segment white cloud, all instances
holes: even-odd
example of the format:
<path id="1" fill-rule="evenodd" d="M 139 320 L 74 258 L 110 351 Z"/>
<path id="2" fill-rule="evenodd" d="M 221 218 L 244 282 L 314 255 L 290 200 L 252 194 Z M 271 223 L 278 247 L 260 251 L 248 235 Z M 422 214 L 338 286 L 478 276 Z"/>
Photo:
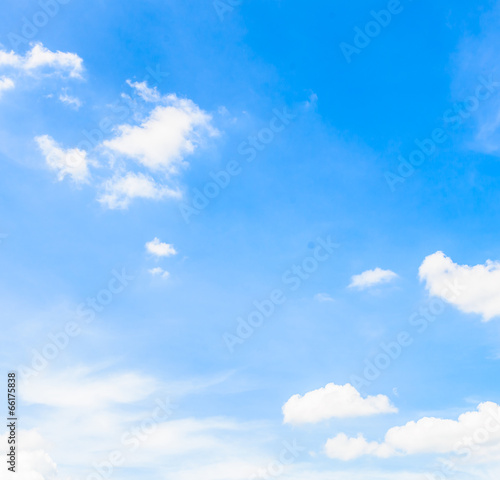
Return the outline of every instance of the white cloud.
<path id="1" fill-rule="evenodd" d="M 459 416 L 458 420 L 454 420 L 430 417 L 424 417 L 416 422 L 412 421 L 403 426 L 390 428 L 387 432 L 383 443 L 368 442 L 361 436 L 350 438 L 343 434 L 338 435 L 327 442 L 325 450 L 329 457 L 347 460 L 351 460 L 364 455 L 370 455 L 384 458 L 388 456 L 426 454 L 442 454 L 449 453 L 458 454 L 467 459 L 475 457 L 481 460 L 490 460 L 498 456 L 500 445 L 500 406 L 492 402 L 487 402 L 479 405 L 476 411 L 467 412 Z"/>
<path id="2" fill-rule="evenodd" d="M 241 429 L 238 423 L 233 421 L 219 418 L 200 419 L 186 418 L 187 419 L 174 420 L 162 423 L 157 430 L 148 440 L 145 444 L 148 448 L 158 450 L 161 454 L 173 455 L 184 454 L 198 450 L 210 450 L 218 446 L 222 446 L 224 444 L 212 434 L 216 431 L 233 431 Z"/>
<path id="3" fill-rule="evenodd" d="M 220 133 L 211 125 L 212 117 L 189 99 L 180 99 L 174 94 L 162 95 L 155 89 L 149 88 L 145 82 L 134 82 L 127 80 L 128 84 L 137 91 L 138 95 L 146 101 L 159 103 L 147 112 L 146 118 L 138 111 L 145 106 L 135 102 L 132 108 L 137 109 L 130 115 L 134 120 L 129 124 L 115 125 L 113 137 L 95 146 L 94 155 L 107 158 L 108 162 L 103 161 L 101 167 L 107 163 L 111 171 L 100 170 L 101 177 L 98 201 L 104 206 L 110 209 L 127 209 L 134 199 L 160 200 L 167 198 L 181 199 L 182 195 L 179 183 L 172 178 L 186 164 L 185 157 L 191 154 L 210 137 Z M 46 157 L 50 167 L 58 172 L 59 180 L 70 174 L 77 183 L 87 182 L 89 178 L 88 165 L 93 164 L 86 157 L 88 153 L 77 148 L 63 150 L 48 134 L 35 138 Z M 0 65 L 26 65 L 31 68 L 38 64 L 56 64 L 62 67 L 71 64 L 71 56 L 57 52 L 59 60 L 51 60 L 50 52 L 40 45 L 33 47 L 33 54 L 26 54 L 27 61 L 12 52 L 0 51 Z M 81 100 L 68 94 L 64 88 L 58 96 L 59 100 L 77 110 L 82 104 Z M 138 172 L 136 164 L 131 169 L 125 159 L 130 159 L 146 168 L 150 172 Z M 74 62 L 75 73 L 80 63 Z M 36 61 L 30 57 L 41 57 Z"/>
<path id="4" fill-rule="evenodd" d="M 23 406 L 23 422 L 29 429 L 33 423 L 37 425 L 37 431 L 31 431 L 31 440 L 22 432 L 20 448 L 32 453 L 32 457 L 20 456 L 19 467 L 26 469 L 30 476 L 18 473 L 19 480 L 43 480 L 98 477 L 96 468 L 103 468 L 110 477 L 123 475 L 125 479 L 140 470 L 145 478 L 153 477 L 182 480 L 243 480 L 264 475 L 274 476 L 276 471 L 282 471 L 282 477 L 297 480 L 365 480 L 421 480 L 422 474 L 396 471 L 375 471 L 363 469 L 331 472 L 331 468 L 315 470 L 316 465 L 305 459 L 305 446 L 300 439 L 286 438 L 286 444 L 298 446 L 297 453 L 287 447 L 287 456 L 282 457 L 284 441 L 269 431 L 270 424 L 255 421 L 246 423 L 224 418 L 171 418 L 181 413 L 182 405 L 174 407 L 172 414 L 169 402 L 155 389 L 157 385 L 174 395 L 179 394 L 175 385 L 164 385 L 156 380 L 132 373 L 103 375 L 86 368 L 68 370 L 61 374 L 54 374 L 48 371 L 20 386 L 21 399 L 29 402 Z M 109 467 L 111 454 L 121 453 L 120 470 Z M 199 393 L 199 385 L 207 382 L 191 379 L 188 394 Z M 0 443 L 4 444 L 5 436 L 0 436 Z M 462 475 L 457 475 L 456 480 L 463 480 Z M 27 391 L 28 399 L 23 398 Z M 36 404 L 29 404 L 34 399 Z"/>
<path id="5" fill-rule="evenodd" d="M 351 438 L 342 433 L 328 440 L 325 446 L 325 452 L 328 457 L 345 461 L 349 461 L 365 455 L 372 455 L 382 458 L 386 458 L 392 455 L 393 451 L 386 445 L 382 445 L 376 442 L 368 442 L 361 434 L 354 438 Z"/>
<path id="6" fill-rule="evenodd" d="M 159 200 L 167 197 L 176 198 L 180 198 L 180 192 L 172 189 L 164 185 L 159 185 L 150 177 L 140 173 L 135 173 L 129 172 L 123 176 L 117 176 L 107 180 L 103 183 L 104 191 L 97 200 L 111 209 L 127 209 L 133 199 L 140 198 L 155 200 Z"/>
<path id="7" fill-rule="evenodd" d="M 159 238 L 155 237 L 152 241 L 146 243 L 145 246 L 147 251 L 151 254 L 158 257 L 166 257 L 175 255 L 178 253 L 173 246 L 173 245 L 161 242 Z"/>
<path id="8" fill-rule="evenodd" d="M 216 479 L 246 478 L 259 467 L 254 452 L 259 446 L 249 444 L 247 433 L 252 430 L 255 435 L 259 424 L 245 424 L 225 418 L 171 418 L 177 411 L 177 406 L 172 406 L 163 396 L 157 397 L 157 381 L 133 374 L 98 376 L 84 372 L 68 370 L 65 374 L 45 375 L 41 378 L 32 378 L 21 386 L 21 395 L 24 401 L 25 423 L 35 423 L 45 437 L 44 446 L 50 449 L 50 454 L 60 466 L 57 478 L 85 478 L 95 471 L 93 467 L 107 461 L 110 452 L 118 451 L 122 454 L 124 473 L 139 468 L 145 471 L 146 476 L 181 478 L 183 473 L 200 473 L 207 469 L 230 462 L 248 462 L 247 477 L 232 477 L 229 470 L 227 476 L 217 477 L 217 471 L 205 478 Z M 35 471 L 39 476 L 31 478 L 19 477 L 23 480 L 48 480 L 56 477 L 45 475 L 46 467 L 37 464 Z M 169 468 L 163 468 L 166 456 L 169 460 Z M 168 392 L 178 394 L 169 387 Z"/>
<path id="9" fill-rule="evenodd" d="M 127 80 L 127 84 L 134 89 L 141 98 L 147 102 L 155 103 L 161 101 L 161 96 L 156 87 L 152 88 L 148 87 L 146 81 L 140 82 L 132 82 L 131 80 Z"/>
<path id="10" fill-rule="evenodd" d="M 420 279 L 426 283 L 426 287 L 430 294 L 445 300 L 463 312 L 468 313 L 476 313 L 482 315 L 484 320 L 487 321 L 500 314 L 500 263 L 488 260 L 484 265 L 469 266 L 456 264 L 442 252 L 437 252 L 425 258 L 419 269 Z"/>
<path id="11" fill-rule="evenodd" d="M 0 97 L 4 91 L 12 89 L 16 86 L 15 85 L 14 81 L 10 78 L 3 76 L 4 77 L 0 77 Z"/>
<path id="12" fill-rule="evenodd" d="M 59 95 L 59 100 L 63 103 L 77 110 L 81 107 L 82 103 L 81 100 L 76 97 L 71 96 L 69 95 L 65 92 L 64 92 Z"/>
<path id="13" fill-rule="evenodd" d="M 363 289 L 371 287 L 379 284 L 388 283 L 399 276 L 391 270 L 384 270 L 380 268 L 374 268 L 376 269 L 366 271 L 358 275 L 354 275 L 351 279 L 351 284 L 348 286 L 351 288 L 356 288 Z"/>
<path id="14" fill-rule="evenodd" d="M 324 387 L 307 393 L 303 396 L 297 394 L 291 397 L 282 408 L 285 423 L 299 424 L 302 423 L 315 423 L 332 418 L 337 418 L 360 417 L 388 413 L 394 413 L 398 411 L 391 403 L 388 397 L 383 395 L 371 396 L 364 398 L 359 393 L 352 385 L 348 384 L 342 386 L 331 383 Z"/>
<path id="15" fill-rule="evenodd" d="M 184 162 L 184 157 L 194 152 L 202 140 L 207 136 L 217 135 L 217 131 L 211 126 L 211 116 L 199 108 L 195 103 L 188 99 L 180 99 L 174 94 L 162 97 L 163 105 L 155 107 L 150 113 L 147 119 L 137 126 L 127 124 L 116 127 L 117 134 L 113 139 L 104 141 L 103 145 L 112 152 L 134 160 L 151 170 L 167 172 L 171 174 L 177 173 L 178 169 Z"/>
<path id="16" fill-rule="evenodd" d="M 36 429 L 28 430 L 22 429 L 17 432 L 18 438 L 18 455 L 16 473 L 11 476 L 17 480 L 44 480 L 56 477 L 57 466 L 46 450 L 47 442 Z M 0 444 L 7 445 L 7 438 L 8 434 L 0 435 Z M 2 468 L 6 470 L 9 465 L 3 462 Z"/>
<path id="17" fill-rule="evenodd" d="M 66 74 L 72 78 L 81 78 L 83 71 L 83 61 L 76 53 L 64 52 L 58 51 L 54 52 L 46 48 L 40 43 L 36 43 L 32 47 L 24 56 L 16 54 L 12 51 L 0 50 L 0 68 L 9 68 L 29 73 L 40 72 L 45 70 L 52 74 Z"/>
<path id="18" fill-rule="evenodd" d="M 325 293 L 319 293 L 314 296 L 314 299 L 319 302 L 334 302 L 335 300 L 329 294 Z"/>
<path id="19" fill-rule="evenodd" d="M 75 183 L 88 183 L 90 175 L 88 168 L 89 162 L 87 158 L 86 152 L 77 148 L 67 149 L 62 148 L 54 139 L 47 135 L 35 137 L 39 148 L 45 157 L 47 165 L 53 170 L 57 172 L 58 180 L 63 180 L 66 175 L 69 175 Z"/>
<path id="20" fill-rule="evenodd" d="M 337 469 L 328 468 L 324 470 L 313 469 L 310 464 L 299 465 L 292 471 L 291 475 L 287 475 L 287 480 L 432 480 L 443 480 L 429 476 L 427 479 L 421 472 L 417 473 L 413 473 L 408 471 L 394 470 L 375 470 L 363 468 L 357 469 L 352 468 L 344 471 Z M 456 474 L 451 478 L 446 478 L 446 480 L 474 480 L 470 477 L 464 477 Z"/>
<path id="21" fill-rule="evenodd" d="M 170 275 L 170 273 L 162 268 L 160 267 L 156 267 L 149 270 L 149 273 L 154 276 L 158 276 L 164 279 L 168 278 Z"/>

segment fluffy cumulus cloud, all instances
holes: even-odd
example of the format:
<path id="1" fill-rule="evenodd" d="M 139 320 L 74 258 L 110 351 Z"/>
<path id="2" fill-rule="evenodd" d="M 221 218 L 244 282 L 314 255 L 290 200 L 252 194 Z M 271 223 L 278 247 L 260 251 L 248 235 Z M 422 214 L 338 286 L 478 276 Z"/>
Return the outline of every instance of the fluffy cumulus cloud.
<path id="1" fill-rule="evenodd" d="M 61 181 L 67 176 L 71 177 L 72 181 L 78 184 L 88 182 L 90 177 L 89 168 L 89 161 L 86 152 L 77 148 L 66 149 L 60 146 L 54 139 L 47 135 L 43 135 L 34 138 L 44 156 L 48 167 L 57 173 L 57 178 Z"/>
<path id="2" fill-rule="evenodd" d="M 291 397 L 282 408 L 285 423 L 297 424 L 310 423 L 315 423 L 332 418 L 337 418 L 360 417 L 388 413 L 394 413 L 398 410 L 393 406 L 388 397 L 382 395 L 362 397 L 361 395 L 352 385 L 348 384 L 342 386 L 331 383 L 324 387 L 307 393 L 302 396 L 298 394 Z"/>
<path id="3" fill-rule="evenodd" d="M 159 184 L 150 176 L 140 173 L 129 172 L 122 176 L 116 176 L 105 181 L 103 185 L 103 192 L 98 199 L 103 205 L 110 209 L 127 209 L 133 199 L 139 198 L 153 200 L 158 200 L 169 197 L 172 198 L 180 198 L 181 194 L 178 190 L 174 190 L 167 186 Z"/>
<path id="4" fill-rule="evenodd" d="M 344 460 L 351 460 L 364 455 L 370 455 L 383 458 L 390 456 L 425 454 L 439 454 L 454 453 L 466 459 L 475 458 L 481 460 L 490 460 L 497 457 L 500 450 L 500 406 L 492 402 L 487 402 L 479 405 L 477 410 L 463 414 L 456 420 L 429 417 L 425 417 L 417 421 L 412 421 L 402 426 L 394 427 L 387 431 L 384 442 L 380 443 L 366 441 L 362 435 L 355 438 L 349 438 L 344 434 L 340 434 L 333 438 L 328 440 L 325 446 L 325 451 L 329 457 Z"/>
<path id="5" fill-rule="evenodd" d="M 484 265 L 469 266 L 456 264 L 442 252 L 437 252 L 425 258 L 419 269 L 420 280 L 424 281 L 429 294 L 443 299 L 463 312 L 480 314 L 486 322 L 492 318 L 500 315 L 500 263 L 488 260 Z"/>
<path id="6" fill-rule="evenodd" d="M 364 271 L 362 274 L 354 275 L 351 279 L 350 288 L 366 289 L 376 285 L 387 283 L 397 278 L 399 276 L 391 270 L 384 270 L 380 268 L 374 268 L 376 269 Z"/>
<path id="7" fill-rule="evenodd" d="M 177 252 L 173 246 L 173 245 L 161 242 L 159 238 L 155 237 L 152 241 L 146 243 L 145 245 L 147 252 L 157 257 L 165 257 L 172 256 L 177 254 Z"/>
<path id="8" fill-rule="evenodd" d="M 218 133 L 211 125 L 211 116 L 199 108 L 195 103 L 188 99 L 181 99 L 173 94 L 162 97 L 162 104 L 154 108 L 146 119 L 139 125 L 124 124 L 116 127 L 116 136 L 109 140 L 104 141 L 103 145 L 112 153 L 134 160 L 143 166 L 153 171 L 162 171 L 170 174 L 177 173 L 186 156 L 192 154 L 206 135 L 212 136 Z"/>
<path id="9" fill-rule="evenodd" d="M 132 372 L 115 373 L 84 367 L 77 367 L 57 373 L 47 370 L 36 377 L 32 377 L 21 385 L 20 392 L 26 424 L 31 424 L 36 417 L 37 430 L 21 431 L 20 480 L 51 480 L 57 478 L 100 478 L 103 470 L 111 477 L 119 472 L 110 466 L 111 453 L 119 454 L 121 469 L 143 472 L 143 477 L 174 478 L 181 480 L 192 480 L 203 478 L 209 480 L 240 480 L 280 476 L 296 480 L 365 480 L 420 480 L 423 475 L 406 472 L 353 470 L 333 472 L 315 469 L 315 465 L 308 461 L 307 447 L 301 440 L 281 439 L 269 434 L 268 424 L 260 422 L 241 422 L 221 417 L 196 418 L 180 416 L 183 402 L 170 403 L 160 391 L 164 390 L 173 396 L 196 395 L 213 384 L 213 380 L 189 380 L 190 388 L 183 387 L 185 381 L 166 385 L 156 379 Z M 391 447 L 367 441 L 362 437 L 351 439 L 344 435 L 330 441 L 326 450 L 346 460 L 365 454 L 383 457 L 393 454 Z M 477 424 L 479 420 L 463 419 L 462 424 Z M 4 443 L 5 437 L 0 435 L 0 442 Z M 456 480 L 463 480 L 462 475 L 457 475 Z"/>
<path id="10" fill-rule="evenodd" d="M 0 69 L 5 70 L 9 69 L 14 71 L 32 74 L 37 73 L 64 75 L 73 78 L 81 78 L 83 71 L 83 60 L 77 54 L 69 52 L 53 51 L 49 50 L 40 43 L 35 43 L 25 55 L 20 55 L 12 51 L 8 51 L 0 49 Z"/>

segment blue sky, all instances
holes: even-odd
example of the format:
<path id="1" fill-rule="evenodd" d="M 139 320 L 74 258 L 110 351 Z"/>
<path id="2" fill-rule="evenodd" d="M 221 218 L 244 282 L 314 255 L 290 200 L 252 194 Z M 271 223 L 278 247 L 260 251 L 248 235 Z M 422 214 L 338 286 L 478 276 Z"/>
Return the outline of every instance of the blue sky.
<path id="1" fill-rule="evenodd" d="M 7 1 L 0 22 L 0 241 L 0 291 L 4 315 L 0 362 L 2 372 L 17 371 L 20 383 L 19 478 L 25 480 L 163 479 L 167 480 L 279 478 L 298 480 L 383 480 L 498 479 L 500 392 L 495 381 L 499 373 L 500 343 L 499 151 L 500 72 L 497 48 L 500 5 L 493 1 L 369 1 L 340 4 L 271 0 L 80 2 Z"/>

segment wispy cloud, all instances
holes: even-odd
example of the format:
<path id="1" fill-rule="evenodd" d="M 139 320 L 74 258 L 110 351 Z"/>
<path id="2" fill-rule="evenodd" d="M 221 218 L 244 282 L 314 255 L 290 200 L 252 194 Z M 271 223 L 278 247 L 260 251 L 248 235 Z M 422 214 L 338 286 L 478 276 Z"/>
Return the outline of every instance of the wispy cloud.
<path id="1" fill-rule="evenodd" d="M 98 198 L 99 202 L 110 209 L 126 209 L 134 199 L 160 200 L 166 198 L 180 198 L 181 194 L 178 190 L 173 190 L 167 186 L 159 184 L 150 176 L 139 173 L 129 172 L 122 176 L 116 176 L 104 182 L 102 186 L 104 191 Z"/>
<path id="2" fill-rule="evenodd" d="M 46 74 L 66 75 L 72 78 L 82 78 L 83 70 L 83 59 L 76 54 L 69 52 L 53 51 L 49 50 L 40 43 L 35 43 L 29 51 L 24 55 L 17 54 L 13 51 L 8 51 L 0 49 L 0 69 L 5 70 L 20 71 L 31 74 L 37 73 Z"/>
<path id="3" fill-rule="evenodd" d="M 76 148 L 63 148 L 51 137 L 47 135 L 43 135 L 34 138 L 37 144 L 44 157 L 49 168 L 57 173 L 58 180 L 63 180 L 66 176 L 70 176 L 73 181 L 78 184 L 84 183 L 88 183 L 90 179 L 89 164 L 96 164 L 87 158 L 87 153 L 83 150 Z"/>
<path id="4" fill-rule="evenodd" d="M 314 299 L 319 302 L 334 302 L 335 300 L 330 294 L 326 293 L 319 293 L 314 296 Z"/>
<path id="5" fill-rule="evenodd" d="M 82 103 L 80 99 L 76 97 L 70 95 L 65 92 L 63 92 L 58 97 L 61 102 L 67 105 L 76 110 L 78 110 L 82 105 Z"/>
<path id="6" fill-rule="evenodd" d="M 157 267 L 150 269 L 149 272 L 151 275 L 159 277 L 163 279 L 165 279 L 169 277 L 170 275 L 170 273 L 162 268 L 160 267 Z"/>

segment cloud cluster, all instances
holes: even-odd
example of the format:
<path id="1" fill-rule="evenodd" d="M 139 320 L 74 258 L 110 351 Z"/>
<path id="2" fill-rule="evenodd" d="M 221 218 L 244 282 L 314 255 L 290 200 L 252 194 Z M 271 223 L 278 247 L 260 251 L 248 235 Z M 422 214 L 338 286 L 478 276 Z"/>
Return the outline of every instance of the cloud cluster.
<path id="1" fill-rule="evenodd" d="M 388 413 L 394 413 L 398 410 L 393 406 L 388 397 L 382 395 L 362 397 L 360 393 L 350 384 L 343 385 L 338 385 L 331 383 L 324 387 L 307 393 L 302 396 L 297 394 L 291 397 L 282 408 L 285 423 L 297 424 L 310 423 L 316 423 L 333 418 L 339 418 L 360 417 Z"/>
<path id="2" fill-rule="evenodd" d="M 158 260 L 159 259 L 177 255 L 177 252 L 173 245 L 162 242 L 156 236 L 153 240 L 146 243 L 145 246 L 147 252 Z M 159 277 L 165 279 L 171 276 L 169 272 L 160 267 L 156 267 L 149 270 L 149 273 L 153 276 Z"/>
<path id="3" fill-rule="evenodd" d="M 55 172 L 59 182 L 68 177 L 76 184 L 96 184 L 99 190 L 98 201 L 108 209 L 127 209 L 135 199 L 161 200 L 167 198 L 179 199 L 181 195 L 179 185 L 173 177 L 189 164 L 185 160 L 210 138 L 219 134 L 212 124 L 212 117 L 191 100 L 173 94 L 163 95 L 155 88 L 150 88 L 146 82 L 134 82 L 127 80 L 128 84 L 144 104 L 149 105 L 148 109 L 131 102 L 137 109 L 130 114 L 130 121 L 112 126 L 110 138 L 97 142 L 92 152 L 82 147 L 64 148 L 51 135 L 43 134 L 34 138 L 49 168 Z M 49 50 L 40 43 L 36 43 L 23 55 L 0 48 L 0 97 L 5 91 L 15 88 L 21 76 L 55 76 L 68 79 L 82 79 L 84 70 L 83 59 L 75 53 Z M 65 105 L 77 110 L 83 104 L 80 99 L 70 95 L 64 87 L 56 97 Z M 99 164 L 101 177 L 93 179 L 88 168 Z M 89 156 L 100 159 L 99 163 L 89 161 Z"/>
<path id="4" fill-rule="evenodd" d="M 187 165 L 186 158 L 204 143 L 206 138 L 217 135 L 217 130 L 211 125 L 212 117 L 189 99 L 182 99 L 173 94 L 161 96 L 156 88 L 149 88 L 145 82 L 135 82 L 127 81 L 145 103 L 155 103 L 154 107 L 144 115 L 136 111 L 132 122 L 116 125 L 113 129 L 112 137 L 97 144 L 93 154 L 111 160 L 100 164 L 109 163 L 110 175 L 106 178 L 97 181 L 99 191 L 98 200 L 104 207 L 111 209 L 127 209 L 134 199 L 161 200 L 167 198 L 179 199 L 181 195 L 179 185 L 173 178 Z M 88 169 L 90 163 L 86 160 L 89 153 L 77 148 L 63 149 L 49 135 L 40 135 L 36 140 L 49 167 L 57 172 L 57 178 L 62 181 L 67 174 L 77 183 L 88 183 L 90 176 Z M 77 108 L 81 105 L 81 101 L 64 93 L 59 99 L 65 103 Z M 138 115 L 140 120 L 136 121 Z"/>
<path id="5" fill-rule="evenodd" d="M 459 416 L 457 420 L 446 419 L 431 417 L 424 417 L 417 421 L 412 421 L 402 426 L 392 428 L 388 430 L 382 443 L 369 442 L 361 435 L 354 438 L 348 438 L 344 433 L 328 440 L 325 446 L 325 452 L 329 457 L 344 460 L 351 460 L 367 455 L 385 458 L 392 456 L 427 454 L 442 454 L 451 453 L 471 457 L 478 451 L 480 446 L 483 447 L 481 455 L 489 460 L 497 455 L 500 447 L 500 406 L 492 402 L 487 402 L 479 405 L 476 411 L 467 412 Z"/>

